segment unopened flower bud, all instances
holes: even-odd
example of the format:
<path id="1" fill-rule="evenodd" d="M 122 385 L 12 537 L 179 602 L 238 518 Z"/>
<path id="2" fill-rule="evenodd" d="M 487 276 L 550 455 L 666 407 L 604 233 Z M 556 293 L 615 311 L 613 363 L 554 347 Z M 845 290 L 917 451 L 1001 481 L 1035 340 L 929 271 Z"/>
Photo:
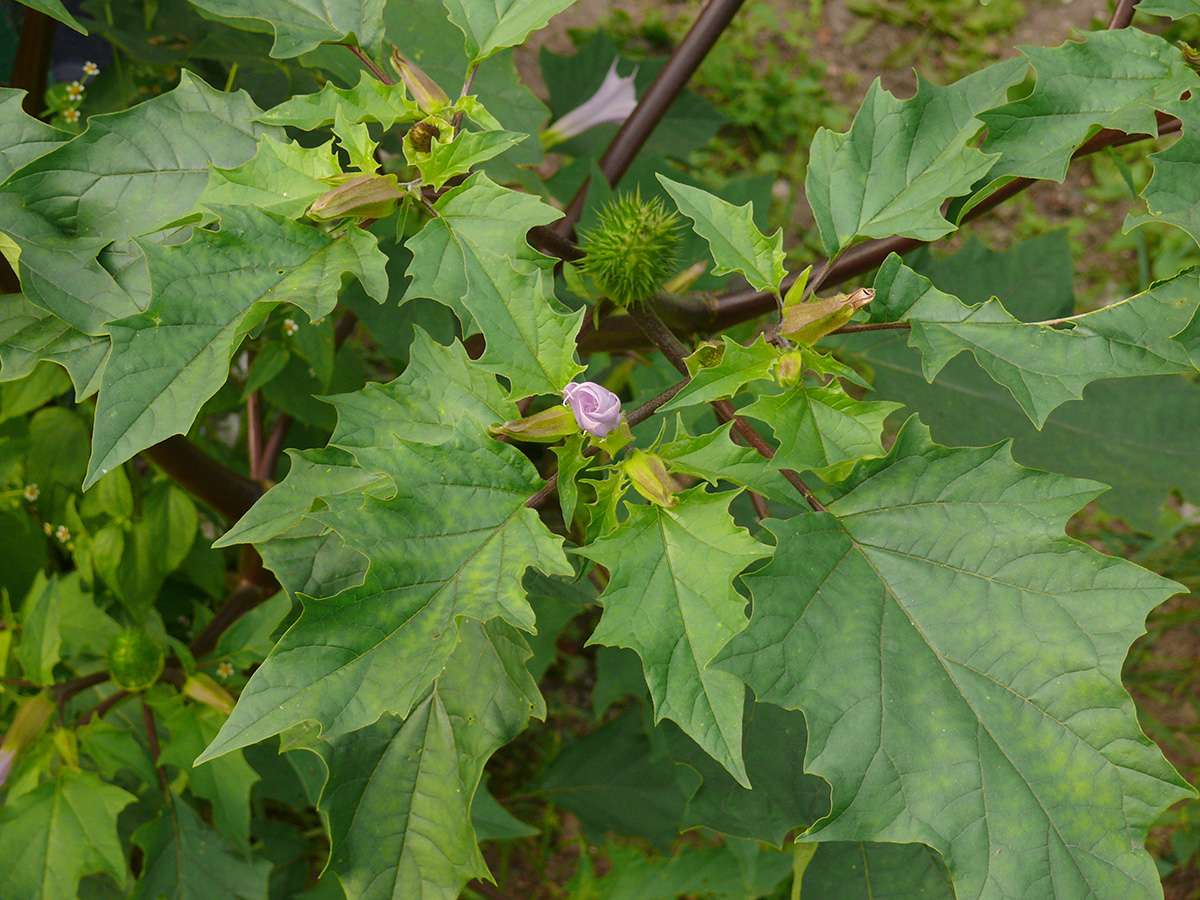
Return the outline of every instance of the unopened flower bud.
<path id="1" fill-rule="evenodd" d="M 781 355 L 776 364 L 776 376 L 779 384 L 785 387 L 791 387 L 800 383 L 803 372 L 803 353 L 799 351 L 791 351 Z"/>
<path id="2" fill-rule="evenodd" d="M 306 211 L 306 216 L 316 221 L 329 221 L 345 217 L 382 218 L 394 211 L 397 201 L 407 195 L 406 191 L 398 186 L 396 175 L 363 174 L 353 177 L 317 198 Z"/>
<path id="3" fill-rule="evenodd" d="M 799 303 L 785 307 L 783 320 L 780 330 L 786 337 L 810 346 L 825 336 L 848 323 L 856 311 L 867 305 L 874 299 L 875 289 L 861 288 L 848 295 L 839 294 L 829 298 Z"/>
<path id="4" fill-rule="evenodd" d="M 56 707 L 54 702 L 47 693 L 41 693 L 24 701 L 16 713 L 12 722 L 0 743 L 0 786 L 4 783 L 14 764 L 17 756 L 35 739 L 49 720 Z"/>
<path id="5" fill-rule="evenodd" d="M 634 450 L 621 465 L 621 469 L 629 479 L 635 490 L 651 503 L 668 508 L 676 506 L 678 502 L 676 495 L 680 488 L 667 471 L 663 462 L 658 456 L 639 450 Z"/>
<path id="6" fill-rule="evenodd" d="M 492 426 L 490 430 L 493 435 L 502 434 L 522 441 L 544 443 L 550 443 L 579 432 L 580 428 L 573 411 L 565 406 L 557 405 L 533 415 Z"/>
<path id="7" fill-rule="evenodd" d="M 226 715 L 231 715 L 236 701 L 228 692 L 209 677 L 201 672 L 188 676 L 184 684 L 183 693 L 191 698 L 212 708 Z"/>
<path id="8" fill-rule="evenodd" d="M 433 113 L 449 104 L 448 96 L 433 79 L 426 74 L 414 63 L 401 54 L 398 49 L 393 46 L 391 57 L 391 63 L 421 109 L 427 113 Z"/>

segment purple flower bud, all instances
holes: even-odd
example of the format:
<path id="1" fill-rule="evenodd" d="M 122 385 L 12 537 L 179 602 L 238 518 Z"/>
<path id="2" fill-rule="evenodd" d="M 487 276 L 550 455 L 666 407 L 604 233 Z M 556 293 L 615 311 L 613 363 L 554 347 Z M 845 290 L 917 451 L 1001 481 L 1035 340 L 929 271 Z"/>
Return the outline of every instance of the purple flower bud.
<path id="1" fill-rule="evenodd" d="M 620 426 L 622 419 L 621 403 L 617 395 L 598 384 L 591 382 L 569 383 L 563 390 L 564 404 L 570 407 L 580 428 L 597 438 L 604 438 L 607 434 Z"/>
<path id="2" fill-rule="evenodd" d="M 15 753 L 9 749 L 0 749 L 0 785 L 4 784 L 11 770 L 14 761 Z"/>

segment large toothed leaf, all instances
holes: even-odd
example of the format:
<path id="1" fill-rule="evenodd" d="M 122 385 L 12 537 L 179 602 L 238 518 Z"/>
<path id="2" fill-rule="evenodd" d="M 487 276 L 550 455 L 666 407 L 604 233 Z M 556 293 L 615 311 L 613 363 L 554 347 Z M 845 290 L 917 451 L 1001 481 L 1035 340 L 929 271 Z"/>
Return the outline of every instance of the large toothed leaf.
<path id="1" fill-rule="evenodd" d="M 954 888 L 944 863 L 936 852 L 921 844 L 905 844 L 831 841 L 821 843 L 803 873 L 802 894 L 804 900 L 956 900 Z"/>
<path id="2" fill-rule="evenodd" d="M 208 180 L 207 164 L 226 167 L 239 165 L 254 155 L 260 137 L 279 132 L 253 121 L 260 112 L 244 91 L 230 94 L 214 90 L 185 70 L 177 89 L 121 112 L 91 117 L 84 133 L 27 164 L 11 176 L 2 189 L 23 197 L 26 206 L 70 236 L 100 236 L 118 242 L 144 234 L 190 207 Z"/>
<path id="3" fill-rule="evenodd" d="M 799 385 L 781 393 L 763 396 L 740 411 L 745 416 L 764 422 L 772 428 L 776 441 L 776 454 L 770 463 L 776 467 L 796 470 L 821 469 L 866 457 L 882 455 L 881 437 L 884 419 L 900 405 L 890 402 L 860 401 L 850 397 L 837 382 L 826 385 Z"/>
<path id="4" fill-rule="evenodd" d="M 551 17 L 571 5 L 575 0 L 546 0 L 532 4 L 526 0 L 443 0 L 452 22 L 462 30 L 466 38 L 466 49 L 472 65 L 486 59 L 498 50 L 520 44 L 531 33 L 545 26 Z"/>
<path id="5" fill-rule="evenodd" d="M 1200 302 L 1200 275 L 1184 274 L 1128 299 L 1078 317 L 1058 326 L 1018 322 L 995 298 L 977 306 L 967 306 L 947 294 L 931 289 L 906 312 L 911 323 L 910 344 L 921 349 L 926 380 L 932 381 L 946 363 L 961 352 L 970 351 L 993 379 L 1007 387 L 1023 410 L 1040 429 L 1052 410 L 1066 401 L 1080 398 L 1087 383 L 1103 378 L 1174 374 L 1194 371 L 1194 365 L 1182 341 L 1172 339 L 1190 322 Z"/>
<path id="6" fill-rule="evenodd" d="M 370 47 L 382 38 L 384 0 L 190 0 L 200 11 L 250 31 L 274 32 L 275 41 L 270 54 L 274 59 L 287 59 L 311 51 L 324 42 L 340 42 L 349 37 L 355 38 L 359 46 Z"/>
<path id="7" fill-rule="evenodd" d="M 608 568 L 612 576 L 603 596 L 604 613 L 589 642 L 632 649 L 641 656 L 657 719 L 671 718 L 744 786 L 748 784 L 741 748 L 743 688 L 736 680 L 707 666 L 726 640 L 744 626 L 744 601 L 732 587 L 732 579 L 752 561 L 770 555 L 770 548 L 751 539 L 745 530 L 734 526 L 727 507 L 735 494 L 709 494 L 702 484 L 679 495 L 677 507 L 630 506 L 628 519 L 614 533 L 576 551 Z"/>
<path id="8" fill-rule="evenodd" d="M 916 96 L 901 102 L 875 82 L 869 90 L 849 132 L 840 135 L 821 128 L 814 139 L 805 184 L 806 196 L 812 208 L 827 252 L 833 254 L 858 239 L 900 235 L 929 241 L 955 230 L 939 211 L 944 200 L 966 194 L 973 183 L 990 169 L 994 160 L 968 144 L 983 125 L 976 114 L 1002 101 L 1008 86 L 1020 79 L 1024 67 L 1020 61 L 1009 61 L 988 68 L 946 87 L 937 87 L 919 78 Z"/>
<path id="9" fill-rule="evenodd" d="M 337 533 L 347 546 L 371 560 L 363 584 L 307 604 L 300 620 L 287 632 L 249 682 L 231 718 L 202 758 L 210 758 L 270 736 L 302 721 L 317 721 L 326 735 L 335 736 L 367 726 L 385 713 L 406 714 L 442 669 L 457 643 L 461 617 L 485 621 L 498 617 L 532 632 L 535 619 L 520 581 L 531 565 L 549 574 L 571 574 L 560 542 L 523 503 L 542 485 L 531 463 L 511 445 L 494 442 L 474 419 L 466 419 L 452 437 L 437 446 L 397 437 L 387 451 L 371 458 L 396 483 L 396 494 L 386 499 L 351 492 L 324 497 L 308 518 Z"/>
<path id="10" fill-rule="evenodd" d="M 1089 33 L 1085 42 L 1067 42 L 1056 48 L 1020 48 L 1037 72 L 1037 85 L 1028 97 L 1002 105 L 978 116 L 988 125 L 988 135 L 983 147 L 985 152 L 1002 154 L 989 174 L 993 179 L 1013 175 L 1062 181 L 1072 154 L 1097 126 L 1135 133 L 1156 133 L 1155 110 L 1179 99 L 1180 93 L 1200 86 L 1200 79 L 1189 67 L 1177 47 L 1136 27 Z"/>
<path id="11" fill-rule="evenodd" d="M 310 131 L 333 124 L 338 110 L 350 123 L 377 122 L 385 129 L 390 129 L 399 122 L 416 121 L 426 116 L 409 96 L 403 83 L 389 85 L 363 70 L 356 86 L 342 89 L 332 82 L 326 83 L 318 93 L 292 97 L 260 115 L 259 121 L 276 125 L 288 125 Z"/>
<path id="12" fill-rule="evenodd" d="M 253 158 L 240 166 L 228 168 L 213 167 L 209 183 L 197 202 L 205 206 L 224 205 L 253 206 L 289 218 L 299 218 L 313 201 L 331 189 L 330 179 L 343 172 L 330 143 L 314 148 L 302 147 L 294 142 L 262 140 Z"/>
<path id="13" fill-rule="evenodd" d="M 1194 0 L 1149 0 L 1139 5 L 1138 11 L 1153 15 L 1168 16 L 1175 19 L 1194 14 L 1200 14 L 1200 4 Z"/>
<path id="14" fill-rule="evenodd" d="M 1169 492 L 1177 488 L 1189 503 L 1200 501 L 1200 450 L 1194 436 L 1200 432 L 1200 389 L 1185 376 L 1098 380 L 1085 387 L 1082 400 L 1067 402 L 1051 413 L 1038 431 L 1007 390 L 996 383 L 966 354 L 951 360 L 930 384 L 923 378 L 920 353 L 907 345 L 905 337 L 894 332 L 885 335 L 856 336 L 844 346 L 861 356 L 873 368 L 877 396 L 904 402 L 910 408 L 920 410 L 938 441 L 954 445 L 984 445 L 1013 438 L 1013 459 L 1024 465 L 1102 481 L 1113 486 L 1098 499 L 1099 505 L 1142 531 L 1154 532 Z"/>
<path id="15" fill-rule="evenodd" d="M 946 858 L 960 900 L 1042 896 L 1105 900 L 1157 895 L 1158 873 L 1142 846 L 1149 826 L 1164 807 L 1192 792 L 1138 728 L 1131 699 L 1120 683 L 1121 662 L 1151 608 L 1169 598 L 1178 586 L 1119 559 L 1109 558 L 1062 535 L 1063 523 L 1101 486 L 1013 465 L 1006 448 L 948 449 L 932 444 L 915 419 L 903 428 L 887 458 L 862 464 L 826 511 L 768 524 L 778 540 L 772 564 L 745 579 L 753 598 L 751 621 L 712 663 L 743 678 L 762 701 L 804 711 L 810 733 L 803 767 L 831 783 L 832 810 L 808 835 L 819 841 L 862 840 L 928 844 Z"/>
<path id="16" fill-rule="evenodd" d="M 1194 94 L 1188 101 L 1172 104 L 1166 107 L 1167 111 L 1179 118 L 1183 124 L 1183 135 L 1167 149 L 1150 156 L 1154 164 L 1154 174 L 1140 194 L 1148 202 L 1149 216 L 1128 215 L 1124 228 L 1125 232 L 1146 222 L 1159 221 L 1167 222 L 1184 230 L 1200 244 L 1200 95 Z"/>
<path id="17" fill-rule="evenodd" d="M 18 796 L 9 798 L 0 809 L 0 861 L 4 874 L 0 882 L 0 896 L 6 900 L 53 900 L 76 897 L 80 879 L 87 874 L 105 872 L 121 883 L 127 878 L 127 866 L 116 828 L 116 816 L 137 797 L 103 781 L 95 773 L 73 770 L 63 767 L 53 778 Z"/>
<path id="18" fill-rule="evenodd" d="M 733 423 L 729 422 L 712 433 L 695 436 L 691 436 L 678 418 L 674 438 L 658 447 L 657 454 L 669 462 L 672 471 L 690 474 L 703 479 L 714 485 L 723 480 L 746 487 L 766 497 L 772 497 L 791 503 L 796 501 L 795 489 L 783 479 L 776 466 L 752 448 L 734 442 L 731 434 Z"/>
<path id="19" fill-rule="evenodd" d="M 574 355 L 575 338 L 583 313 L 565 314 L 552 295 L 552 263 L 528 246 L 525 236 L 530 227 L 552 221 L 560 215 L 534 197 L 501 188 L 482 175 L 474 175 L 460 186 L 445 193 L 434 206 L 438 215 L 406 244 L 415 257 L 411 269 L 413 279 L 404 298 L 429 297 L 455 309 L 464 320 L 473 318 L 487 340 L 487 350 L 480 363 L 512 381 L 512 396 L 518 398 L 532 394 L 558 393 L 582 369 Z"/>
<path id="20" fill-rule="evenodd" d="M 25 113 L 22 106 L 26 91 L 0 87 L 0 185 L 4 182 L 13 172 L 62 143 L 70 136 Z"/>
<path id="21" fill-rule="evenodd" d="M 150 299 L 141 251 L 128 238 L 147 234 L 189 211 L 208 181 L 208 165 L 239 166 L 254 155 L 260 137 L 277 131 L 253 121 L 259 111 L 244 93 L 226 94 L 213 90 L 184 71 L 177 89 L 121 112 L 91 117 L 86 132 L 25 164 L 0 187 L 0 233 L 8 236 L 20 251 L 18 271 L 25 297 L 86 335 L 102 335 L 105 322 L 141 311 Z"/>
<path id="22" fill-rule="evenodd" d="M 712 274 L 718 275 L 741 272 L 752 286 L 759 290 L 777 291 L 785 275 L 782 228 L 769 237 L 760 232 L 753 221 L 753 208 L 750 203 L 735 206 L 703 190 L 674 182 L 658 174 L 659 179 L 682 213 L 695 221 L 695 231 L 708 241 L 716 266 Z"/>
<path id="23" fill-rule="evenodd" d="M 344 887 L 348 900 L 454 900 L 471 877 L 490 878 L 471 823 L 471 809 L 484 764 L 494 751 L 521 733 L 531 717 L 545 718 L 545 704 L 524 663 L 530 652 L 520 633 L 498 621 L 487 624 L 467 620 L 460 629 L 461 641 L 428 693 L 404 719 L 387 716 L 367 728 L 335 738 L 323 753 L 330 775 L 319 805 L 329 815 L 331 866 Z"/>
<path id="24" fill-rule="evenodd" d="M 266 859 L 248 860 L 236 848 L 234 844 L 214 829 L 204 824 L 200 817 L 183 799 L 172 796 L 167 806 L 153 819 L 137 828 L 132 839 L 144 852 L 143 869 L 132 894 L 132 900 L 209 900 L 217 896 L 231 900 L 261 900 L 266 894 L 271 865 Z"/>
<path id="25" fill-rule="evenodd" d="M 1141 530 L 1154 532 L 1169 491 L 1179 489 L 1187 502 L 1200 502 L 1200 450 L 1194 438 L 1200 431 L 1200 389 L 1184 375 L 1094 381 L 1084 389 L 1083 400 L 1067 402 L 1050 414 L 1040 431 L 1034 427 L 1008 390 L 990 379 L 969 354 L 961 354 L 943 367 L 932 384 L 923 377 L 920 351 L 908 346 L 908 336 L 899 330 L 841 337 L 841 347 L 865 359 L 873 374 L 872 387 L 879 398 L 901 401 L 919 411 L 939 444 L 982 446 L 1013 438 L 1013 459 L 1023 465 L 1106 482 L 1112 486 L 1097 502 Z M 971 242 L 951 258 L 920 262 L 922 270 L 937 284 L 969 303 L 983 302 L 994 294 L 1023 322 L 1068 316 L 1073 308 L 1072 263 L 1064 232 L 1056 232 L 995 253 Z M 906 307 L 934 287 L 892 256 L 882 265 L 875 283 L 879 295 Z"/>
<path id="26" fill-rule="evenodd" d="M 719 363 L 706 365 L 712 352 L 703 348 L 686 359 L 691 377 L 687 385 L 667 404 L 660 409 L 665 412 L 715 400 L 731 398 L 739 393 L 747 383 L 769 377 L 779 358 L 779 351 L 760 336 L 747 348 L 728 336 L 723 338 L 723 346 L 716 351 L 720 353 Z"/>
<path id="27" fill-rule="evenodd" d="M 147 242 L 141 246 L 149 264 L 155 297 L 145 312 L 108 325 L 114 342 L 97 403 L 92 457 L 85 486 L 147 446 L 188 430 L 203 404 L 227 380 L 229 359 L 241 340 L 278 302 L 293 302 L 315 320 L 331 312 L 344 274 L 354 275 L 372 296 L 386 297 L 385 259 L 369 234 L 353 227 L 334 239 L 317 230 L 250 207 L 216 207 L 222 219 L 220 232 L 197 230 L 189 243 L 170 248 Z"/>
<path id="28" fill-rule="evenodd" d="M 66 369 L 75 387 L 76 399 L 81 400 L 99 389 L 101 367 L 109 352 L 109 338 L 86 335 L 17 294 L 0 296 L 0 382 L 26 377 L 42 359 L 54 362 Z"/>

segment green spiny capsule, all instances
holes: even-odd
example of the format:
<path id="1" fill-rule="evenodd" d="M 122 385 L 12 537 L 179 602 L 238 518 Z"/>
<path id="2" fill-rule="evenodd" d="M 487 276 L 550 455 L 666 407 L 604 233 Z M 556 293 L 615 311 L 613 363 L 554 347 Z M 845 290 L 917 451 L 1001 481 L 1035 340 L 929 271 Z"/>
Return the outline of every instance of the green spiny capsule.
<path id="1" fill-rule="evenodd" d="M 654 295 L 675 270 L 675 253 L 679 240 L 679 222 L 676 213 L 668 212 L 659 198 L 644 202 L 638 192 L 618 196 L 600 213 L 598 226 L 583 235 L 582 249 L 587 253 L 582 263 L 583 270 L 610 299 L 622 306 L 642 301 Z"/>
<path id="2" fill-rule="evenodd" d="M 113 682 L 127 690 L 142 690 L 154 684 L 163 670 L 164 656 L 162 649 L 150 636 L 136 629 L 127 629 L 117 634 L 110 644 L 108 652 L 108 663 Z"/>

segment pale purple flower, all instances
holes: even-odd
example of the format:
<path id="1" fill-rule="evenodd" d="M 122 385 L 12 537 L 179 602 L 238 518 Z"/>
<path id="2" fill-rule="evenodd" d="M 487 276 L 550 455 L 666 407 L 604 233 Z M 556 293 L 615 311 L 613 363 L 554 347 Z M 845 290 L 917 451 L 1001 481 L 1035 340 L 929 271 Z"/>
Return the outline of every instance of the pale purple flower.
<path id="1" fill-rule="evenodd" d="M 636 67 L 630 75 L 622 77 L 617 74 L 617 60 L 614 60 L 600 87 L 592 97 L 560 118 L 541 134 L 542 146 L 548 148 L 603 123 L 621 123 L 631 114 L 637 104 L 635 81 Z"/>
<path id="2" fill-rule="evenodd" d="M 569 383 L 563 390 L 564 404 L 570 407 L 580 428 L 597 438 L 604 438 L 607 434 L 620 426 L 622 419 L 621 402 L 617 395 L 598 384 L 591 382 Z"/>
<path id="3" fill-rule="evenodd" d="M 15 756 L 14 750 L 9 749 L 0 749 L 0 785 L 4 784 L 11 770 Z"/>

